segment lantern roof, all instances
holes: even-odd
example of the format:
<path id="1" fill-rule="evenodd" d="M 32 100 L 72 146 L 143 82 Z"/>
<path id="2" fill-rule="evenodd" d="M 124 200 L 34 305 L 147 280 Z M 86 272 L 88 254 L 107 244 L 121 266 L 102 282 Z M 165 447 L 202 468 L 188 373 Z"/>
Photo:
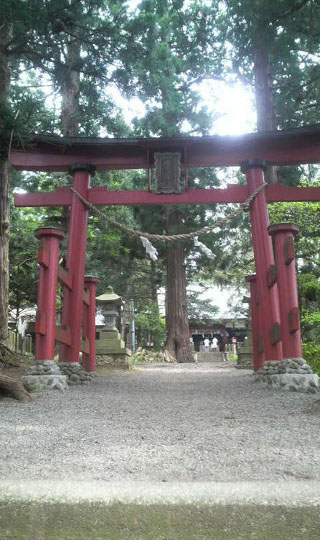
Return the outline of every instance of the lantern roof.
<path id="1" fill-rule="evenodd" d="M 101 305 L 109 303 L 117 304 L 118 305 L 122 305 L 123 303 L 122 297 L 116 294 L 113 290 L 112 286 L 108 286 L 105 293 L 97 297 L 96 298 L 97 305 Z"/>

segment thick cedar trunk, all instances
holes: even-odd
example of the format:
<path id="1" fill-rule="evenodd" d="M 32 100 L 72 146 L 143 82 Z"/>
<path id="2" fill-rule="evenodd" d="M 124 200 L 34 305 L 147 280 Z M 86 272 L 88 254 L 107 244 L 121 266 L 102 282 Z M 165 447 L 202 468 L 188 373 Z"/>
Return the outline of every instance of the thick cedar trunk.
<path id="1" fill-rule="evenodd" d="M 77 39 L 68 44 L 67 49 L 65 79 L 62 88 L 62 108 L 61 115 L 62 131 L 64 136 L 67 137 L 77 136 L 79 128 L 79 108 L 80 86 L 80 73 L 79 69 L 80 55 L 80 45 Z M 66 206 L 62 208 L 62 223 L 65 230 L 67 231 L 69 227 L 70 208 Z"/>
<path id="2" fill-rule="evenodd" d="M 126 289 L 123 295 L 123 299 L 125 303 L 124 308 L 122 319 L 121 335 L 122 339 L 126 342 L 126 345 L 129 349 L 131 346 L 131 330 L 130 326 L 132 314 L 131 311 L 133 292 L 133 283 L 132 278 L 134 259 L 134 255 L 132 251 L 130 251 L 129 259 L 128 263 L 127 272 L 128 277 L 126 285 Z M 126 329 L 128 325 L 129 331 L 126 336 Z"/>
<path id="3" fill-rule="evenodd" d="M 80 45 L 77 39 L 69 43 L 67 48 L 66 69 L 66 75 L 62 90 L 62 116 L 61 114 L 63 136 L 77 136 L 79 127 L 79 106 L 80 84 L 80 73 L 79 69 L 80 55 Z"/>
<path id="4" fill-rule="evenodd" d="M 186 283 L 186 279 L 184 259 L 184 247 L 179 243 L 169 243 L 166 252 L 167 282 L 167 304 L 166 308 L 167 340 L 166 349 L 176 358 L 178 362 L 192 362 L 194 361 L 190 344 L 187 306 Z M 178 210 L 169 210 L 166 217 L 166 228 L 168 233 L 174 233 L 177 226 L 181 225 L 181 212 Z"/>
<path id="5" fill-rule="evenodd" d="M 151 288 L 151 298 L 153 302 L 159 311 L 158 300 L 158 286 L 157 279 L 158 281 L 157 265 L 155 261 L 151 260 L 150 259 L 151 271 L 151 280 L 150 284 Z"/>
<path id="6" fill-rule="evenodd" d="M 7 344 L 8 334 L 8 298 L 9 276 L 9 238 L 10 216 L 9 186 L 8 163 L 7 155 L 8 151 L 9 137 L 7 133 L 3 132 L 0 118 L 0 141 L 1 146 L 0 151 L 0 343 Z M 9 35 L 3 27 L 0 33 L 0 100 L 3 105 L 7 105 L 9 100 L 10 80 L 10 70 L 5 50 Z"/>
<path id="7" fill-rule="evenodd" d="M 0 373 L 0 394 L 7 396 L 26 403 L 31 401 L 31 397 L 24 387 L 21 381 L 12 378 Z"/>
<path id="8" fill-rule="evenodd" d="M 271 86 L 272 82 L 270 68 L 271 68 L 269 51 L 266 46 L 261 45 L 256 48 L 254 65 L 255 77 L 255 89 L 257 118 L 257 130 L 263 132 L 274 130 L 274 124 L 273 103 L 272 90 Z M 266 182 L 273 183 L 277 182 L 277 172 L 276 167 L 269 167 L 265 175 Z"/>
<path id="9" fill-rule="evenodd" d="M 31 397 L 24 387 L 21 381 L 14 378 L 9 377 L 0 371 L 0 396 L 7 396 L 25 402 L 31 401 Z M 16 353 L 11 350 L 5 345 L 0 343 L 0 366 L 6 368 L 11 367 L 15 367 L 17 368 L 21 366 L 24 360 L 24 357 Z"/>
<path id="10" fill-rule="evenodd" d="M 0 343 L 7 344 L 8 334 L 8 297 L 9 275 L 9 235 L 10 215 L 9 192 L 9 188 L 8 165 L 6 159 L 0 158 Z"/>

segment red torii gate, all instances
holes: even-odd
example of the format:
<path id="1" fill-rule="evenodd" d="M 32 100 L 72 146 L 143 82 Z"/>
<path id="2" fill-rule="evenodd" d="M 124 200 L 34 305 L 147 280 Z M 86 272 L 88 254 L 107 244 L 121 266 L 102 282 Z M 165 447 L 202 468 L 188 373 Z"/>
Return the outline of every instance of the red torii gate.
<path id="1" fill-rule="evenodd" d="M 235 137 L 154 138 L 150 139 L 102 139 L 38 137 L 29 140 L 27 148 L 11 150 L 11 163 L 16 169 L 36 171 L 69 171 L 73 176 L 73 188 L 93 205 L 137 205 L 241 203 L 263 183 L 265 165 L 294 165 L 320 162 L 320 126 L 265 133 L 257 133 Z M 320 188 L 289 188 L 279 184 L 268 185 L 257 195 L 250 208 L 256 275 L 248 278 L 251 290 L 251 305 L 253 320 L 254 352 L 254 366 L 256 371 L 267 361 L 302 357 L 293 245 L 293 237 L 298 228 L 287 224 L 269 228 L 267 202 L 320 201 Z M 88 209 L 69 188 L 60 188 L 50 193 L 15 194 L 15 206 L 71 206 L 71 214 L 68 239 L 67 266 L 72 287 L 65 281 L 62 325 L 71 338 L 64 341 L 60 348 L 60 362 L 78 363 L 81 346 L 81 324 L 83 297 Z M 154 164 L 154 153 L 180 152 L 182 166 L 187 170 L 192 167 L 213 167 L 240 166 L 247 177 L 247 185 L 230 185 L 225 189 L 188 190 L 187 180 L 185 191 L 179 194 L 156 194 L 150 190 L 150 171 Z M 97 170 L 114 170 L 119 169 L 146 169 L 148 173 L 148 189 L 144 191 L 108 191 L 108 187 L 90 188 L 90 176 Z M 45 328 L 45 317 L 42 322 L 42 353 L 39 345 L 36 354 L 36 360 L 52 360 L 52 326 Z M 270 234 L 275 238 L 275 259 Z"/>

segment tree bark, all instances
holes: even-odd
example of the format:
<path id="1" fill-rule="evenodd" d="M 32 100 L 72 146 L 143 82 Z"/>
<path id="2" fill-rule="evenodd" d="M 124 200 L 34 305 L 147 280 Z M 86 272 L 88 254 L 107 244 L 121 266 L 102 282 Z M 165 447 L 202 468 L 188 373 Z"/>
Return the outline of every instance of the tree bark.
<path id="1" fill-rule="evenodd" d="M 8 135 L 4 130 L 0 120 L 0 142 L 1 146 L 0 151 L 0 343 L 6 344 L 8 339 L 8 300 L 9 278 L 9 240 L 10 218 L 9 182 L 8 167 L 8 146 L 9 144 Z M 6 50 L 6 46 L 9 39 L 9 31 L 2 27 L 0 34 L 0 102 L 4 113 L 9 110 L 10 70 Z"/>
<path id="2" fill-rule="evenodd" d="M 12 378 L 0 373 L 0 393 L 4 395 L 4 396 L 8 396 L 20 401 L 25 402 L 31 402 L 31 397 L 24 387 L 21 381 Z"/>
<path id="3" fill-rule="evenodd" d="M 65 79 L 62 85 L 62 107 L 61 116 L 62 132 L 65 137 L 77 136 L 79 129 L 79 110 L 80 88 L 80 73 L 79 69 L 80 55 L 80 45 L 78 40 L 74 39 L 67 46 Z M 62 223 L 65 230 L 69 230 L 70 207 L 66 206 L 62 210 Z"/>
<path id="4" fill-rule="evenodd" d="M 255 53 L 254 67 L 255 77 L 255 92 L 257 116 L 257 130 L 263 132 L 275 130 L 274 119 L 273 106 L 271 69 L 270 56 L 267 46 L 263 45 L 257 45 Z M 276 167 L 268 167 L 264 177 L 268 183 L 277 183 L 277 172 Z"/>
<path id="5" fill-rule="evenodd" d="M 77 136 L 79 128 L 79 107 L 80 85 L 80 77 L 79 64 L 81 59 L 80 56 L 80 45 L 77 38 L 69 43 L 67 47 L 66 66 L 66 75 L 62 90 L 62 112 L 61 116 L 63 136 Z"/>
<path id="6" fill-rule="evenodd" d="M 186 283 L 186 279 L 184 259 L 184 248 L 182 244 L 176 243 L 169 243 L 166 252 L 167 284 L 166 320 L 167 330 L 167 338 L 166 349 L 176 358 L 178 362 L 194 362 L 189 337 L 189 330 L 187 306 Z M 173 210 L 168 209 L 166 217 L 166 229 L 168 234 L 173 234 L 177 226 L 181 225 L 182 221 L 182 213 L 178 210 Z"/>
<path id="7" fill-rule="evenodd" d="M 151 298 L 153 302 L 159 311 L 158 298 L 158 276 L 157 265 L 155 261 L 151 260 L 150 259 L 151 273 L 150 278 Z"/>

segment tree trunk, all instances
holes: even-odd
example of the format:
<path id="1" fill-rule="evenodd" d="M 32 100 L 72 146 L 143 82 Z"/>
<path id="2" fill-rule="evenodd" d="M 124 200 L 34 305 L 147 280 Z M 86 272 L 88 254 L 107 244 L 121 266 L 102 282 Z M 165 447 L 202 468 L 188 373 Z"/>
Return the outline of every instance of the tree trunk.
<path id="1" fill-rule="evenodd" d="M 67 47 L 65 79 L 62 86 L 62 109 L 61 114 L 62 132 L 65 137 L 78 136 L 79 126 L 79 109 L 80 87 L 80 73 L 79 69 L 80 55 L 80 45 L 78 40 L 74 40 L 67 45 Z M 66 232 L 69 228 L 70 207 L 64 206 L 62 209 L 62 224 Z"/>
<path id="2" fill-rule="evenodd" d="M 167 336 L 167 340 L 166 349 L 176 358 L 178 362 L 194 362 L 190 343 L 187 307 L 186 282 L 185 266 L 184 261 L 184 248 L 182 244 L 176 243 L 169 243 L 166 252 L 167 284 L 167 310 L 166 314 Z M 182 225 L 181 212 L 178 210 L 168 210 L 166 217 L 166 229 L 168 234 L 173 234 L 177 226 Z"/>
<path id="3" fill-rule="evenodd" d="M 151 271 L 151 277 L 150 275 L 151 281 L 150 285 L 151 287 L 151 297 L 153 302 L 157 308 L 159 313 L 158 296 L 158 284 L 157 282 L 158 278 L 157 265 L 155 261 L 151 260 L 150 259 Z"/>
<path id="4" fill-rule="evenodd" d="M 132 277 L 133 273 L 134 257 L 133 251 L 131 250 L 129 255 L 129 259 L 126 274 L 128 277 L 126 285 L 126 289 L 123 295 L 123 299 L 125 303 L 124 308 L 122 320 L 121 337 L 125 342 L 127 347 L 131 348 L 132 344 L 131 341 L 131 328 L 130 326 L 132 314 L 131 308 L 132 304 L 131 303 L 133 296 L 133 282 Z M 126 329 L 128 325 L 129 331 L 126 336 Z"/>
<path id="5" fill-rule="evenodd" d="M 77 39 L 69 43 L 67 47 L 66 68 L 66 75 L 62 90 L 62 116 L 61 114 L 63 136 L 77 136 L 79 128 L 79 107 L 80 85 L 80 77 L 79 64 L 81 59 L 80 56 L 80 45 Z"/>
<path id="6" fill-rule="evenodd" d="M 23 402 L 31 402 L 31 397 L 24 387 L 21 381 L 12 378 L 0 373 L 0 394 L 10 397 Z"/>
<path id="7" fill-rule="evenodd" d="M 255 92 L 257 116 L 257 130 L 263 132 L 275 130 L 273 108 L 273 101 L 271 83 L 272 85 L 271 71 L 270 56 L 267 46 L 261 45 L 256 47 L 254 64 L 255 80 Z M 277 183 L 277 172 L 276 167 L 269 167 L 265 174 L 265 178 L 268 183 Z"/>
<path id="8" fill-rule="evenodd" d="M 8 166 L 8 135 L 3 129 L 0 118 L 0 127 L 1 131 L 0 136 L 1 145 L 0 152 L 0 343 L 6 344 L 8 339 L 8 298 L 9 276 L 9 239 L 10 217 L 9 183 Z M 0 34 L 0 101 L 4 114 L 9 108 L 10 70 L 6 53 L 6 46 L 9 39 L 9 31 L 2 27 Z"/>

